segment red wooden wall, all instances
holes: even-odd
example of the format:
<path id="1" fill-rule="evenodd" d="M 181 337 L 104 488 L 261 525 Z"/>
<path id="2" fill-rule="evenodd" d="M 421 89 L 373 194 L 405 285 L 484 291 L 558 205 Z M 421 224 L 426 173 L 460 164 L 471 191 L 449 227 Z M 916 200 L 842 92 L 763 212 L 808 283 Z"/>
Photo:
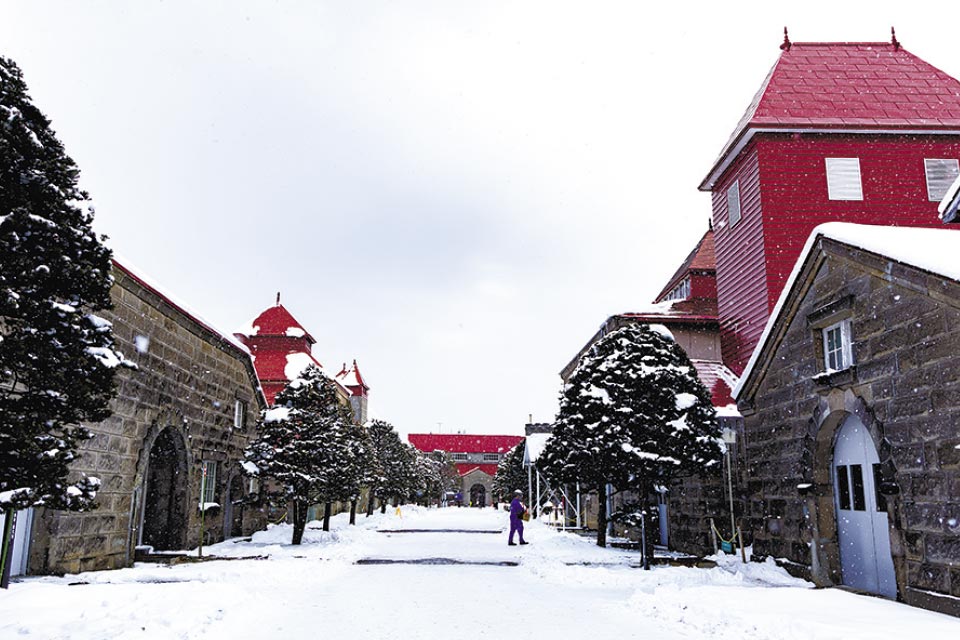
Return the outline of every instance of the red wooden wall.
<path id="1" fill-rule="evenodd" d="M 724 362 L 738 374 L 744 368 L 800 252 L 814 226 L 829 221 L 911 226 L 938 227 L 937 202 L 928 201 L 923 159 L 928 158 L 960 158 L 960 137 L 948 136 L 805 134 L 759 134 L 713 190 L 713 208 L 717 261 L 718 304 Z M 828 200 L 825 163 L 827 157 L 859 157 L 864 200 L 858 201 Z M 741 198 L 741 221 L 731 229 L 727 221 L 726 190 L 739 177 Z"/>

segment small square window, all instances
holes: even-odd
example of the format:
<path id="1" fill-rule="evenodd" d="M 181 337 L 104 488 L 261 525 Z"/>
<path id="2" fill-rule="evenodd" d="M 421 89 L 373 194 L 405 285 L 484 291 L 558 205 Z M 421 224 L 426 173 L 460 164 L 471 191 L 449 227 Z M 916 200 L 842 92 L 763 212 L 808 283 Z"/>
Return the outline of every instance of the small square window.
<path id="1" fill-rule="evenodd" d="M 850 321 L 844 320 L 823 328 L 823 344 L 824 366 L 826 371 L 840 371 L 848 368 L 853 364 Z"/>
<path id="2" fill-rule="evenodd" d="M 858 158 L 825 158 L 826 165 L 828 196 L 830 200 L 847 200 L 854 201 L 863 200 L 860 165 Z"/>
<path id="3" fill-rule="evenodd" d="M 202 476 L 201 480 L 202 492 L 202 498 L 201 503 L 209 503 L 216 502 L 217 461 L 202 461 Z"/>
<path id="4" fill-rule="evenodd" d="M 732 228 L 741 218 L 741 208 L 739 182 L 737 179 L 728 189 L 726 194 L 729 224 Z"/>
<path id="5" fill-rule="evenodd" d="M 927 192 L 929 201 L 942 201 L 953 182 L 960 176 L 960 162 L 956 159 L 924 159 Z"/>

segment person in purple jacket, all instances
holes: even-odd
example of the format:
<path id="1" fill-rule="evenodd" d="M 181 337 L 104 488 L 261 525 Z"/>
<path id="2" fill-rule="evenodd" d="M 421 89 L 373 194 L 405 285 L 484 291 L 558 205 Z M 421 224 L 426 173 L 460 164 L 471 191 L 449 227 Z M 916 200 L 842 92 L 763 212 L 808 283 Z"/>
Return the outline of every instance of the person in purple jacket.
<path id="1" fill-rule="evenodd" d="M 521 489 L 514 492 L 514 497 L 510 505 L 510 529 L 508 545 L 515 546 L 516 544 L 513 540 L 515 531 L 519 534 L 519 544 L 524 545 L 528 544 L 523 537 L 523 522 L 522 517 L 526 509 L 525 505 L 521 502 L 522 493 Z"/>

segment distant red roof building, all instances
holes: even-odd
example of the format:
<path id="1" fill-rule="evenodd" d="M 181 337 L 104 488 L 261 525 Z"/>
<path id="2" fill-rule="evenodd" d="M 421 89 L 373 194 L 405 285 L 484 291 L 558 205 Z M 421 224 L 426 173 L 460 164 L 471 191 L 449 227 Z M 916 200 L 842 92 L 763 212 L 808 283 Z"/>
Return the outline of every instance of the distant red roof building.
<path id="1" fill-rule="evenodd" d="M 894 39 L 890 42 L 854 43 L 784 43 L 780 55 L 699 188 L 713 193 L 717 297 L 723 362 L 737 374 L 743 370 L 811 230 L 822 222 L 839 221 L 907 226 L 939 226 L 937 205 L 960 171 L 960 82 L 907 51 Z"/>
<path id="2" fill-rule="evenodd" d="M 509 435 L 440 434 L 439 434 L 408 434 L 408 440 L 414 447 L 423 452 L 442 451 L 449 453 L 476 454 L 505 454 L 518 444 L 524 440 L 523 436 Z"/>

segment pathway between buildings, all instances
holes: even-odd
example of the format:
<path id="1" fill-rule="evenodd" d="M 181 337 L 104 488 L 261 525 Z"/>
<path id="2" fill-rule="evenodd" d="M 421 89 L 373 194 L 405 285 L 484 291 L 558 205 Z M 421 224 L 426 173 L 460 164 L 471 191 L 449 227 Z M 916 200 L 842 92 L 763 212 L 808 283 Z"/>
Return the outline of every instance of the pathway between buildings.
<path id="1" fill-rule="evenodd" d="M 348 527 L 344 517 L 335 518 L 332 532 L 322 532 L 312 522 L 302 546 L 289 546 L 290 528 L 282 525 L 257 534 L 250 541 L 230 541 L 209 547 L 206 552 L 225 557 L 264 557 L 162 566 L 145 564 L 129 569 L 54 578 L 32 578 L 14 584 L 9 592 L 0 594 L 0 637 L 93 639 L 304 638 L 429 640 L 530 637 L 645 638 L 844 638 L 952 637 L 960 627 L 960 621 L 887 601 L 831 590 L 816 590 L 772 565 L 723 560 L 714 570 L 660 567 L 648 572 L 629 567 L 637 558 L 630 552 L 596 548 L 590 541 L 533 523 L 529 528 L 530 546 L 506 546 L 506 513 L 491 510 L 405 508 L 401 517 L 393 513 L 359 519 L 358 526 Z"/>

